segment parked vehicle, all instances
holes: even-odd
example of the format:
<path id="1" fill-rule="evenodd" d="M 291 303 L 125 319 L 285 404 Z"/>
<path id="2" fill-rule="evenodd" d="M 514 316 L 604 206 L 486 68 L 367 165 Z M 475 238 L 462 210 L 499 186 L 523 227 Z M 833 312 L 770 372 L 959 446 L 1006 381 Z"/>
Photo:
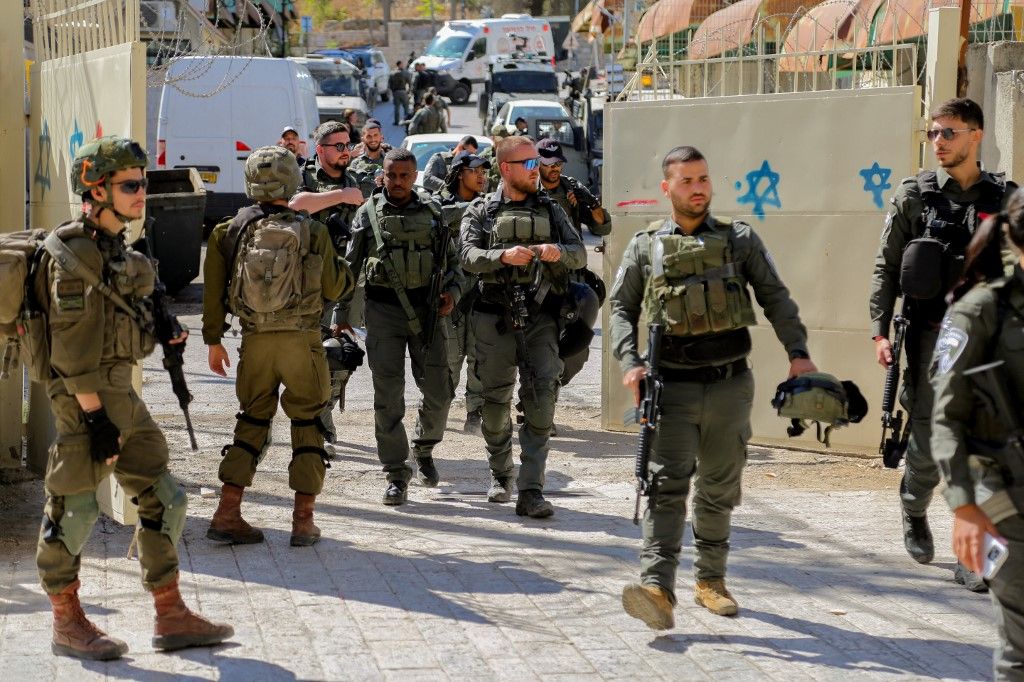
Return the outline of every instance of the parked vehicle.
<path id="1" fill-rule="evenodd" d="M 390 72 L 390 67 L 383 52 L 374 46 L 367 45 L 340 49 L 326 49 L 317 51 L 317 54 L 340 57 L 354 65 L 358 65 L 360 57 L 362 59 L 363 67 L 379 98 L 386 102 L 390 99 L 390 92 L 387 83 Z"/>
<path id="2" fill-rule="evenodd" d="M 422 187 L 422 177 L 427 163 L 433 154 L 440 152 L 449 151 L 455 147 L 464 136 L 463 134 L 447 133 L 408 135 L 402 142 L 401 147 L 411 151 L 416 157 L 418 170 L 416 184 Z M 489 137 L 477 135 L 478 147 L 478 155 L 494 143 Z"/>
<path id="3" fill-rule="evenodd" d="M 489 67 L 483 91 L 479 96 L 478 111 L 485 133 L 489 131 L 495 120 L 496 114 L 507 102 L 518 99 L 549 100 L 555 102 L 559 101 L 559 90 L 558 77 L 550 63 L 541 59 L 528 57 L 508 57 L 498 56 Z"/>
<path id="4" fill-rule="evenodd" d="M 347 109 L 354 109 L 359 115 L 361 126 L 370 115 L 369 105 L 360 95 L 360 87 L 355 66 L 340 57 L 327 57 L 318 53 L 304 57 L 292 57 L 288 59 L 307 67 L 316 84 L 316 99 L 320 122 L 331 120 L 343 121 L 343 112 Z"/>
<path id="5" fill-rule="evenodd" d="M 583 130 L 577 123 L 561 103 L 544 100 L 513 100 L 505 103 L 497 113 L 495 122 L 505 125 L 510 131 L 515 129 L 515 121 L 521 117 L 527 122 L 527 132 L 533 139 L 550 138 L 557 140 L 568 161 L 563 169 L 563 173 L 586 183 L 590 182 L 591 178 L 586 141 Z"/>
<path id="6" fill-rule="evenodd" d="M 241 56 L 190 56 L 175 60 L 169 68 L 162 88 L 157 130 L 157 169 L 196 167 L 207 190 L 205 216 L 208 225 L 231 215 L 248 203 L 244 191 L 244 161 L 255 148 L 276 143 L 284 126 L 293 126 L 312 150 L 312 132 L 319 123 L 315 81 L 306 67 L 294 60 Z"/>
<path id="7" fill-rule="evenodd" d="M 553 67 L 555 50 L 550 27 L 546 19 L 537 19 L 525 14 L 506 14 L 497 19 L 449 21 L 440 29 L 422 55 L 414 61 L 437 73 L 436 84 L 439 93 L 452 99 L 453 103 L 460 104 L 468 100 L 474 84 L 483 84 L 488 72 L 489 58 L 499 55 L 507 55 L 517 50 L 535 53 L 550 60 Z M 526 45 L 510 38 L 510 34 L 518 36 Z"/>

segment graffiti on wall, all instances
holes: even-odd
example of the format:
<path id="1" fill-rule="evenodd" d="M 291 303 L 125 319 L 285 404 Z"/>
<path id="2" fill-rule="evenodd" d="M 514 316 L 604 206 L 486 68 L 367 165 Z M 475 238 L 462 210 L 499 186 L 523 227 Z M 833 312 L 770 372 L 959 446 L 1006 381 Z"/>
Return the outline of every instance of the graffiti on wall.
<path id="1" fill-rule="evenodd" d="M 778 189 L 780 174 L 772 169 L 768 160 L 764 160 L 760 168 L 749 172 L 745 175 L 747 185 L 746 192 L 740 195 L 736 201 L 742 205 L 751 205 L 753 214 L 760 220 L 764 221 L 766 205 L 780 209 L 782 205 Z M 743 188 L 743 181 L 736 181 L 735 187 L 740 192 Z"/>
<path id="2" fill-rule="evenodd" d="M 880 209 L 884 207 L 884 201 L 883 192 L 892 188 L 890 180 L 892 172 L 891 168 L 882 167 L 876 160 L 871 166 L 860 170 L 859 175 L 864 179 L 863 190 L 872 195 L 872 200 L 875 206 Z"/>

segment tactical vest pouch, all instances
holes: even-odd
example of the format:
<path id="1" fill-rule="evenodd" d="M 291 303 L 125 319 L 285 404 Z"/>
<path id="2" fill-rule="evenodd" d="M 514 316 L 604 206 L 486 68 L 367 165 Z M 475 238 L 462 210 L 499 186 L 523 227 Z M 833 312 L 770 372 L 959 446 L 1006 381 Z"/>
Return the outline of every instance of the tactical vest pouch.
<path id="1" fill-rule="evenodd" d="M 0 235 L 0 324 L 13 323 L 22 311 L 25 297 L 25 286 L 33 260 L 46 235 L 45 229 L 32 230 Z"/>
<path id="2" fill-rule="evenodd" d="M 927 300 L 935 298 L 948 289 L 951 283 L 947 278 L 951 276 L 949 246 L 940 240 L 930 236 L 924 236 L 908 243 L 903 253 L 900 274 L 900 286 L 904 295 L 919 300 Z"/>
<path id="3" fill-rule="evenodd" d="M 517 245 L 528 246 L 552 242 L 552 228 L 548 212 L 522 207 L 517 207 L 504 210 L 495 218 L 490 247 L 494 249 L 506 249 Z M 541 267 L 535 259 L 530 265 L 506 268 L 511 274 L 512 283 L 517 285 L 530 284 L 538 277 L 537 268 Z M 545 273 L 557 282 L 564 280 L 564 266 L 560 267 L 561 263 L 552 263 Z M 503 283 L 502 270 L 481 274 L 481 281 L 488 283 Z M 564 283 L 560 288 L 564 290 Z"/>

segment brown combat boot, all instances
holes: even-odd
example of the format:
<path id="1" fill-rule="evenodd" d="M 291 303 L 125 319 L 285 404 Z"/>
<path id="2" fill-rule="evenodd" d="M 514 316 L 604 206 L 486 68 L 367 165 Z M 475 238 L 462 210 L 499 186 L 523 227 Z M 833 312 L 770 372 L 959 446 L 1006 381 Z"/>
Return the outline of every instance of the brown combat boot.
<path id="1" fill-rule="evenodd" d="M 738 604 L 726 587 L 724 579 L 715 579 L 706 581 L 697 581 L 695 588 L 695 603 L 707 609 L 716 615 L 731 616 L 738 614 Z"/>
<path id="2" fill-rule="evenodd" d="M 91 622 L 85 615 L 78 598 L 78 591 L 81 582 L 77 580 L 56 595 L 49 594 L 53 615 L 53 637 L 51 646 L 52 654 L 94 660 L 113 660 L 119 658 L 128 652 L 128 646 L 124 641 L 110 637 Z"/>
<path id="3" fill-rule="evenodd" d="M 653 630 L 667 630 L 674 627 L 673 604 L 667 590 L 657 585 L 629 584 L 624 587 L 622 595 L 622 604 L 625 611 L 631 616 L 641 620 Z"/>
<path id="4" fill-rule="evenodd" d="M 244 488 L 230 484 L 223 484 L 221 495 L 218 507 L 214 514 L 206 536 L 211 540 L 236 544 L 253 544 L 262 543 L 264 539 L 262 531 L 253 528 L 242 518 L 240 508 Z"/>
<path id="5" fill-rule="evenodd" d="M 295 496 L 292 523 L 292 532 L 290 540 L 290 546 L 312 546 L 321 538 L 321 531 L 313 522 L 315 496 L 296 492 Z"/>
<path id="6" fill-rule="evenodd" d="M 153 591 L 156 614 L 152 645 L 156 650 L 172 650 L 190 647 L 210 646 L 218 644 L 234 635 L 233 627 L 226 624 L 214 623 L 190 611 L 182 600 L 178 585 L 178 579 L 176 576 L 172 582 Z"/>

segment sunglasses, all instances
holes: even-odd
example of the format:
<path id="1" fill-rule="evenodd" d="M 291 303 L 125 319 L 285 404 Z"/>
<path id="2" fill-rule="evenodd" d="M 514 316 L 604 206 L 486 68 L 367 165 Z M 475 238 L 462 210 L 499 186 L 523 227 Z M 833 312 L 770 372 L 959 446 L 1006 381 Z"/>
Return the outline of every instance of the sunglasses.
<path id="1" fill-rule="evenodd" d="M 957 129 L 947 127 L 940 129 L 931 129 L 926 132 L 927 139 L 930 141 L 935 141 L 939 136 L 948 141 L 953 139 L 958 133 L 967 132 L 972 132 L 978 129 L 973 128 Z"/>
<path id="2" fill-rule="evenodd" d="M 536 170 L 539 166 L 539 157 L 534 157 L 529 159 L 509 161 L 505 163 L 514 164 L 521 164 L 526 171 L 531 171 Z"/>
<path id="3" fill-rule="evenodd" d="M 350 142 L 350 143 L 323 144 L 320 146 L 327 148 L 332 148 L 339 152 L 350 150 L 354 149 L 356 145 Z"/>
<path id="4" fill-rule="evenodd" d="M 143 178 L 138 180 L 129 180 L 112 183 L 113 184 L 119 186 L 122 192 L 129 195 L 133 195 L 137 193 L 141 190 L 146 190 L 149 183 L 148 178 Z"/>

